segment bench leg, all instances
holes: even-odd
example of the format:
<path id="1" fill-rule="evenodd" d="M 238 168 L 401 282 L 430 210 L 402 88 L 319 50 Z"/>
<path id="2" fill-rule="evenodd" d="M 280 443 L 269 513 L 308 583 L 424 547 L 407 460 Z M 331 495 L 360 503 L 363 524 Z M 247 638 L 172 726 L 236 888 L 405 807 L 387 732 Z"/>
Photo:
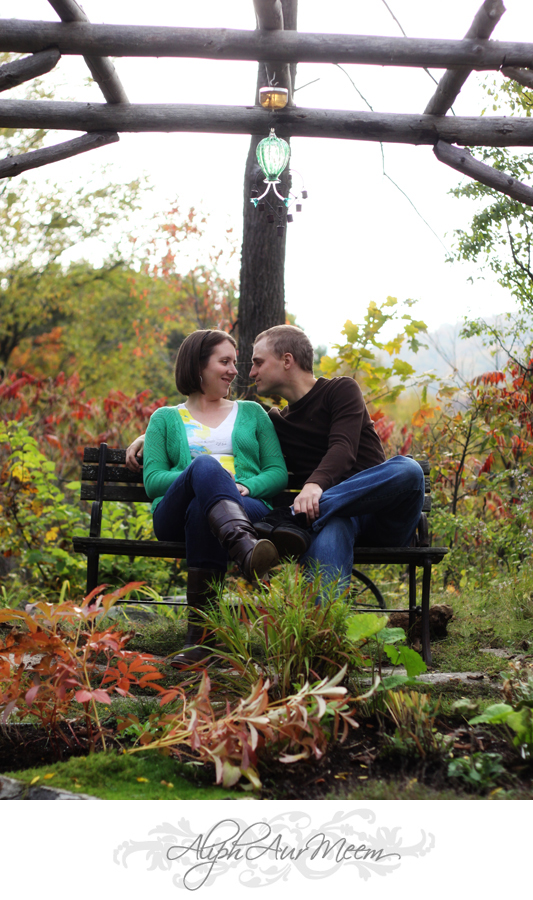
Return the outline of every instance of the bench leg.
<path id="1" fill-rule="evenodd" d="M 432 664 L 432 657 L 430 645 L 429 620 L 429 607 L 432 563 L 428 560 L 424 560 L 423 567 L 422 604 L 422 656 L 425 663 L 429 666 Z"/>
<path id="2" fill-rule="evenodd" d="M 89 550 L 87 556 L 87 595 L 91 593 L 98 585 L 99 553 L 93 550 Z"/>
<path id="3" fill-rule="evenodd" d="M 416 565 L 410 562 L 409 567 L 409 633 L 412 634 L 412 629 L 415 623 L 416 595 Z"/>

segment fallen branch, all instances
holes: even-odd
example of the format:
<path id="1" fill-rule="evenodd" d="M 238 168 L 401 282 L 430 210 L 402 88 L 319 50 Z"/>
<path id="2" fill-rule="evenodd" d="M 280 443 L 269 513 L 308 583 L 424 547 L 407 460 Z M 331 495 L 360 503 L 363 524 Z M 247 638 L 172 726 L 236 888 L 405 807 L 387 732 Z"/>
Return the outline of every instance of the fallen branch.
<path id="1" fill-rule="evenodd" d="M 60 52 L 55 49 L 49 49 L 34 54 L 23 59 L 8 63 L 0 67 L 0 91 L 8 90 L 18 85 L 51 71 L 57 64 L 61 56 Z"/>
<path id="2" fill-rule="evenodd" d="M 533 88 L 533 70 L 529 69 L 522 69 L 509 67 L 505 67 L 501 69 L 503 75 L 513 80 L 527 88 Z"/>
<path id="3" fill-rule="evenodd" d="M 0 161 L 0 178 L 14 177 L 25 171 L 65 159 L 118 141 L 120 136 L 116 133 L 109 132 L 107 133 L 91 133 L 53 146 L 12 157 L 8 157 Z"/>
<path id="4" fill-rule="evenodd" d="M 439 141 L 434 148 L 435 156 L 442 162 L 489 187 L 507 195 L 520 202 L 533 206 L 533 188 L 518 181 L 506 174 L 490 166 L 475 159 L 467 149 L 454 147 L 443 141 Z"/>

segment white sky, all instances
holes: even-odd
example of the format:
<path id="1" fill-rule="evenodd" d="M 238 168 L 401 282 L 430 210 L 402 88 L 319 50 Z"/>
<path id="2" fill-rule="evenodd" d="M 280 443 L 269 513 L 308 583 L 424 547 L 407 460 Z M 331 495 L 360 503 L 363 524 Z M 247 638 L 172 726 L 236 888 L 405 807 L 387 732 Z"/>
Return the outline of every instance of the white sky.
<path id="1" fill-rule="evenodd" d="M 440 242 L 399 191 L 383 176 L 379 143 L 294 137 L 292 141 L 292 166 L 302 174 L 310 196 L 287 233 L 286 304 L 315 345 L 335 343 L 346 319 L 360 321 L 370 300 L 381 302 L 389 295 L 420 301 L 412 311 L 433 329 L 466 315 L 491 315 L 514 307 L 511 300 L 488 275 L 486 281 L 476 281 L 481 272 L 472 266 L 445 263 L 445 249 L 453 246 L 453 229 L 467 226 L 475 209 L 470 201 L 451 198 L 447 192 L 461 181 L 461 176 L 436 160 L 430 147 L 384 144 L 386 171 L 400 185 L 439 238 Z M 243 174 L 249 136 L 186 134 L 122 135 L 119 143 L 28 176 L 39 182 L 45 177 L 67 181 L 80 173 L 89 180 L 104 163 L 110 164 L 109 178 L 129 180 L 144 171 L 155 188 L 146 205 L 146 216 L 165 211 L 177 195 L 184 210 L 192 205 L 210 215 L 206 246 L 221 245 L 226 228 L 231 227 L 241 242 Z M 116 69 L 132 102 L 216 103 L 242 105 L 253 102 L 257 63 L 196 60 L 116 59 Z M 93 22 L 197 26 L 254 29 L 253 0 L 150 0 L 85 0 L 84 9 Z M 298 27 L 302 31 L 400 35 L 400 31 L 381 0 L 299 0 Z M 377 111 L 421 113 L 436 87 L 424 71 L 415 69 L 345 66 L 354 82 Z M 449 0 L 444 5 L 422 0 L 387 0 L 408 36 L 463 38 L 482 0 Z M 333 65 L 299 64 L 296 86 L 321 79 L 295 95 L 298 105 L 321 108 L 365 109 L 346 75 Z M 492 36 L 496 39 L 533 41 L 533 4 L 528 0 L 506 0 L 507 10 Z M 64 56 L 55 72 L 64 81 L 63 97 L 99 100 L 99 91 L 83 84 L 88 72 L 80 61 Z M 1 0 L 2 17 L 58 20 L 47 0 Z M 458 115 L 478 115 L 487 100 L 479 86 L 485 75 L 473 73 L 453 108 Z M 238 259 L 234 256 L 227 273 L 238 276 Z M 71 134 L 63 132 L 52 140 L 65 140 Z"/>

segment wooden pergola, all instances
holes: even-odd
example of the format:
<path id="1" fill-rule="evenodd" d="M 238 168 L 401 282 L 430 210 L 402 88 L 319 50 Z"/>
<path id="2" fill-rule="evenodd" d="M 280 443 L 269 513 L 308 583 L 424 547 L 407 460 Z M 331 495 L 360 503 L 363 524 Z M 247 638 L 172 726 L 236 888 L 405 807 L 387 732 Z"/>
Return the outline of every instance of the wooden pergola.
<path id="1" fill-rule="evenodd" d="M 498 71 L 533 89 L 533 43 L 488 40 L 505 10 L 502 0 L 484 0 L 463 40 L 302 33 L 285 28 L 281 0 L 253 0 L 258 24 L 256 31 L 92 24 L 75 0 L 48 0 L 62 22 L 1 20 L 0 51 L 32 54 L 0 68 L 0 91 L 4 91 L 54 69 L 62 55 L 82 55 L 106 101 L 102 104 L 0 99 L 0 128 L 82 131 L 81 137 L 0 161 L 0 179 L 12 176 L 119 140 L 119 132 L 195 132 L 264 135 L 274 126 L 278 135 L 431 145 L 437 158 L 460 172 L 526 204 L 533 205 L 533 189 L 473 158 L 467 146 L 533 147 L 533 118 L 446 116 L 471 71 Z M 267 74 L 289 90 L 289 103 L 284 110 L 268 111 L 257 104 L 244 107 L 177 104 L 131 104 L 108 56 L 201 58 L 215 60 L 255 60 L 265 65 Z M 403 114 L 299 108 L 293 103 L 291 66 L 299 62 L 330 63 L 445 69 L 436 89 L 422 114 Z"/>

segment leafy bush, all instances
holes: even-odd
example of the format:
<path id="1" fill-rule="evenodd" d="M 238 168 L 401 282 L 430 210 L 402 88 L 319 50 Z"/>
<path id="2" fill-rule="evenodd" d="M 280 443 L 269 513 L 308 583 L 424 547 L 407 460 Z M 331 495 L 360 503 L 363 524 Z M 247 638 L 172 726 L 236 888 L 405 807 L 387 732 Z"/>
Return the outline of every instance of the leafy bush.
<path id="1" fill-rule="evenodd" d="M 217 718 L 210 697 L 210 680 L 205 670 L 196 696 L 189 700 L 182 687 L 172 688 L 162 694 L 160 701 L 162 705 L 178 702 L 177 710 L 158 717 L 152 714 L 141 731 L 138 722 L 131 718 L 124 719 L 121 727 L 132 734 L 132 724 L 138 733 L 137 746 L 127 751 L 131 753 L 150 750 L 170 750 L 179 758 L 185 746 L 192 748 L 201 760 L 215 763 L 216 783 L 230 788 L 245 776 L 251 789 L 260 790 L 261 782 L 257 767 L 259 754 L 273 756 L 287 764 L 312 757 L 319 758 L 323 755 L 330 737 L 336 739 L 341 725 L 343 729 L 340 741 L 345 740 L 349 727 L 359 727 L 349 712 L 347 689 L 338 685 L 346 673 L 343 668 L 334 678 L 323 680 L 313 685 L 306 682 L 296 693 L 274 702 L 269 697 L 269 682 L 259 678 L 248 697 L 238 700 L 233 710 L 228 705 L 225 713 Z"/>
<path id="2" fill-rule="evenodd" d="M 106 748 L 104 728 L 101 723 L 99 705 L 109 706 L 112 692 L 124 697 L 131 696 L 130 688 L 135 685 L 141 688 L 159 689 L 154 682 L 163 677 L 148 655 L 126 651 L 125 646 L 132 635 L 111 627 L 100 630 L 98 620 L 111 609 L 117 599 L 128 594 L 140 585 L 133 583 L 110 594 L 96 596 L 98 589 L 87 596 L 79 607 L 70 601 L 57 604 L 39 602 L 28 611 L 8 609 L 0 610 L 0 623 L 14 623 L 13 627 L 0 644 L 0 707 L 4 724 L 10 716 L 19 719 L 29 716 L 46 729 L 55 743 L 60 739 L 62 723 L 82 718 L 87 728 L 90 748 L 94 749 L 98 741 Z M 76 716 L 72 703 L 81 704 L 82 712 Z"/>
<path id="3" fill-rule="evenodd" d="M 503 730 L 513 747 L 517 749 L 523 759 L 530 759 L 533 752 L 533 672 L 523 673 L 518 665 L 511 662 L 512 676 L 504 681 L 503 692 L 508 702 L 494 704 L 486 708 L 483 713 L 469 720 L 471 725 L 484 723 L 503 726 Z"/>
<path id="4" fill-rule="evenodd" d="M 448 765 L 447 775 L 451 778 L 455 778 L 464 782 L 476 792 L 481 793 L 494 788 L 507 774 L 502 762 L 501 754 L 495 753 L 476 752 L 471 755 L 451 760 Z"/>

